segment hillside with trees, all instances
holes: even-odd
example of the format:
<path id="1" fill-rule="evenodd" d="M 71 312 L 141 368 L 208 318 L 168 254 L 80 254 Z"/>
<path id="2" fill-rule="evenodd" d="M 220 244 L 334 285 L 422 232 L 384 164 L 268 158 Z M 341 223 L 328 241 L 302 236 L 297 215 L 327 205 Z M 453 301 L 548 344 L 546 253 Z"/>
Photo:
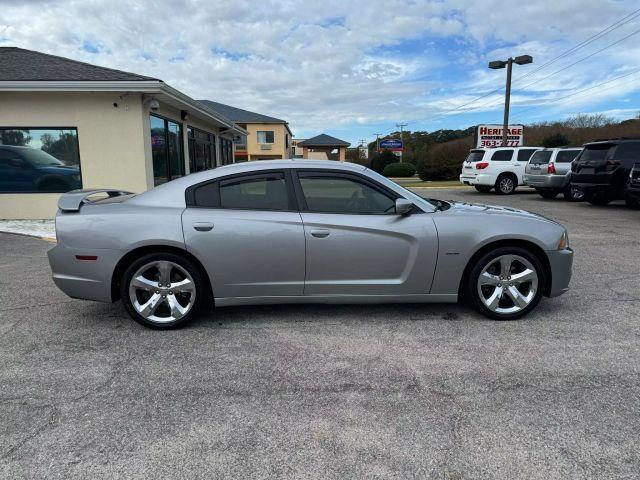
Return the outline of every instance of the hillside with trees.
<path id="1" fill-rule="evenodd" d="M 457 178 L 460 172 L 460 167 L 473 145 L 473 127 L 462 130 L 440 130 L 432 132 L 418 131 L 414 132 L 406 131 L 402 133 L 405 146 L 403 161 L 414 164 L 422 180 L 452 180 Z M 580 146 L 590 141 L 620 137 L 640 137 L 640 113 L 636 118 L 619 121 L 601 114 L 579 114 L 563 121 L 538 123 L 525 126 L 524 136 L 525 144 L 531 146 L 555 147 L 560 146 Z M 369 163 L 378 163 L 375 152 L 376 142 L 369 143 Z M 390 135 L 399 138 L 401 132 L 396 132 Z"/>

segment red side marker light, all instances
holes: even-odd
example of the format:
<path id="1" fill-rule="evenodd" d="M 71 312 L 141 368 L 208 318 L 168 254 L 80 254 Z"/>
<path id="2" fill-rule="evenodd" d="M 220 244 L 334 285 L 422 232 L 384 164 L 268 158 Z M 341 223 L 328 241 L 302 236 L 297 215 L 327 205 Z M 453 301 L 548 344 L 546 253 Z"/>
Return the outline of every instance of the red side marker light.
<path id="1" fill-rule="evenodd" d="M 96 261 L 98 257 L 94 255 L 77 255 L 74 257 L 78 260 L 91 261 Z"/>

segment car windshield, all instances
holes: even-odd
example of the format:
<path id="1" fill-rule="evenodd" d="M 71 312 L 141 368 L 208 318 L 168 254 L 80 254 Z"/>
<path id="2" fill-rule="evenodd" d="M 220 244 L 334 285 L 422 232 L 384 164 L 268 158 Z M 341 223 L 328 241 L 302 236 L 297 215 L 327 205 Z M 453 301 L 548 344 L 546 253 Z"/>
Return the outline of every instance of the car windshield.
<path id="1" fill-rule="evenodd" d="M 49 154 L 39 149 L 35 148 L 20 149 L 20 154 L 27 159 L 29 163 L 33 165 L 44 166 L 65 166 L 61 161 Z"/>
<path id="2" fill-rule="evenodd" d="M 544 151 L 538 151 L 534 153 L 529 162 L 532 164 L 547 164 L 549 161 L 551 157 L 552 153 L 552 151 L 548 150 Z"/>
<path id="3" fill-rule="evenodd" d="M 484 151 L 480 150 L 471 150 L 465 161 L 468 162 L 476 162 L 482 160 L 482 159 L 484 155 Z"/>

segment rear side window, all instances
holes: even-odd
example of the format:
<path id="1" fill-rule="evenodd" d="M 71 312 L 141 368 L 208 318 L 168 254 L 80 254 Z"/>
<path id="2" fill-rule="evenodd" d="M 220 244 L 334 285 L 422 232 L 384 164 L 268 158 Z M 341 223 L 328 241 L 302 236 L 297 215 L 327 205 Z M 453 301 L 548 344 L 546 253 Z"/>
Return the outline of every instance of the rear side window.
<path id="1" fill-rule="evenodd" d="M 270 174 L 270 175 L 242 177 L 226 180 L 221 182 L 219 187 L 220 203 L 220 208 L 233 209 L 276 210 L 288 210 L 289 204 L 286 182 L 283 173 Z"/>
<path id="2" fill-rule="evenodd" d="M 624 143 L 620 143 L 617 147 L 614 156 L 615 158 L 624 159 L 636 159 L 640 160 L 640 142 L 626 142 Z"/>
<path id="3" fill-rule="evenodd" d="M 499 150 L 495 152 L 494 152 L 491 158 L 492 161 L 509 161 L 512 159 L 513 155 L 513 150 Z"/>
<path id="4" fill-rule="evenodd" d="M 544 151 L 538 151 L 533 154 L 529 162 L 532 164 L 547 164 L 549 161 L 551 157 L 552 153 L 552 151 L 548 150 Z"/>
<path id="5" fill-rule="evenodd" d="M 530 158 L 535 151 L 536 153 L 536 149 L 520 149 L 517 156 L 517 160 L 523 162 L 527 162 Z"/>
<path id="6" fill-rule="evenodd" d="M 577 156 L 580 152 L 580 150 L 564 150 L 566 151 L 561 151 L 557 153 L 556 160 L 555 158 L 556 163 L 569 163 L 573 161 Z"/>
<path id="7" fill-rule="evenodd" d="M 468 162 L 475 162 L 480 161 L 482 160 L 484 155 L 484 151 L 471 151 L 467 157 L 465 161 Z"/>

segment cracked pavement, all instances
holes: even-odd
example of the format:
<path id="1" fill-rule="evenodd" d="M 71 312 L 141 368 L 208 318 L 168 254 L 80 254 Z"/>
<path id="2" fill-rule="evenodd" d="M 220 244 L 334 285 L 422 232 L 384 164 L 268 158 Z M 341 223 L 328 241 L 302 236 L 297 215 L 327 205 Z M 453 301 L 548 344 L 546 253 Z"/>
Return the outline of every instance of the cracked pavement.
<path id="1" fill-rule="evenodd" d="M 617 203 L 604 207 L 545 200 L 524 191 L 508 198 L 461 189 L 417 190 L 424 196 L 515 206 L 540 213 L 566 224 L 576 253 L 571 291 L 555 299 L 544 299 L 535 312 L 523 320 L 503 323 L 486 320 L 466 307 L 454 305 L 294 306 L 234 307 L 211 312 L 182 330 L 163 332 L 148 330 L 131 321 L 121 306 L 71 300 L 53 286 L 45 253 L 51 244 L 32 238 L 0 233 L 0 478 L 460 478 L 637 478 L 640 462 L 637 445 L 640 432 L 640 214 Z"/>

